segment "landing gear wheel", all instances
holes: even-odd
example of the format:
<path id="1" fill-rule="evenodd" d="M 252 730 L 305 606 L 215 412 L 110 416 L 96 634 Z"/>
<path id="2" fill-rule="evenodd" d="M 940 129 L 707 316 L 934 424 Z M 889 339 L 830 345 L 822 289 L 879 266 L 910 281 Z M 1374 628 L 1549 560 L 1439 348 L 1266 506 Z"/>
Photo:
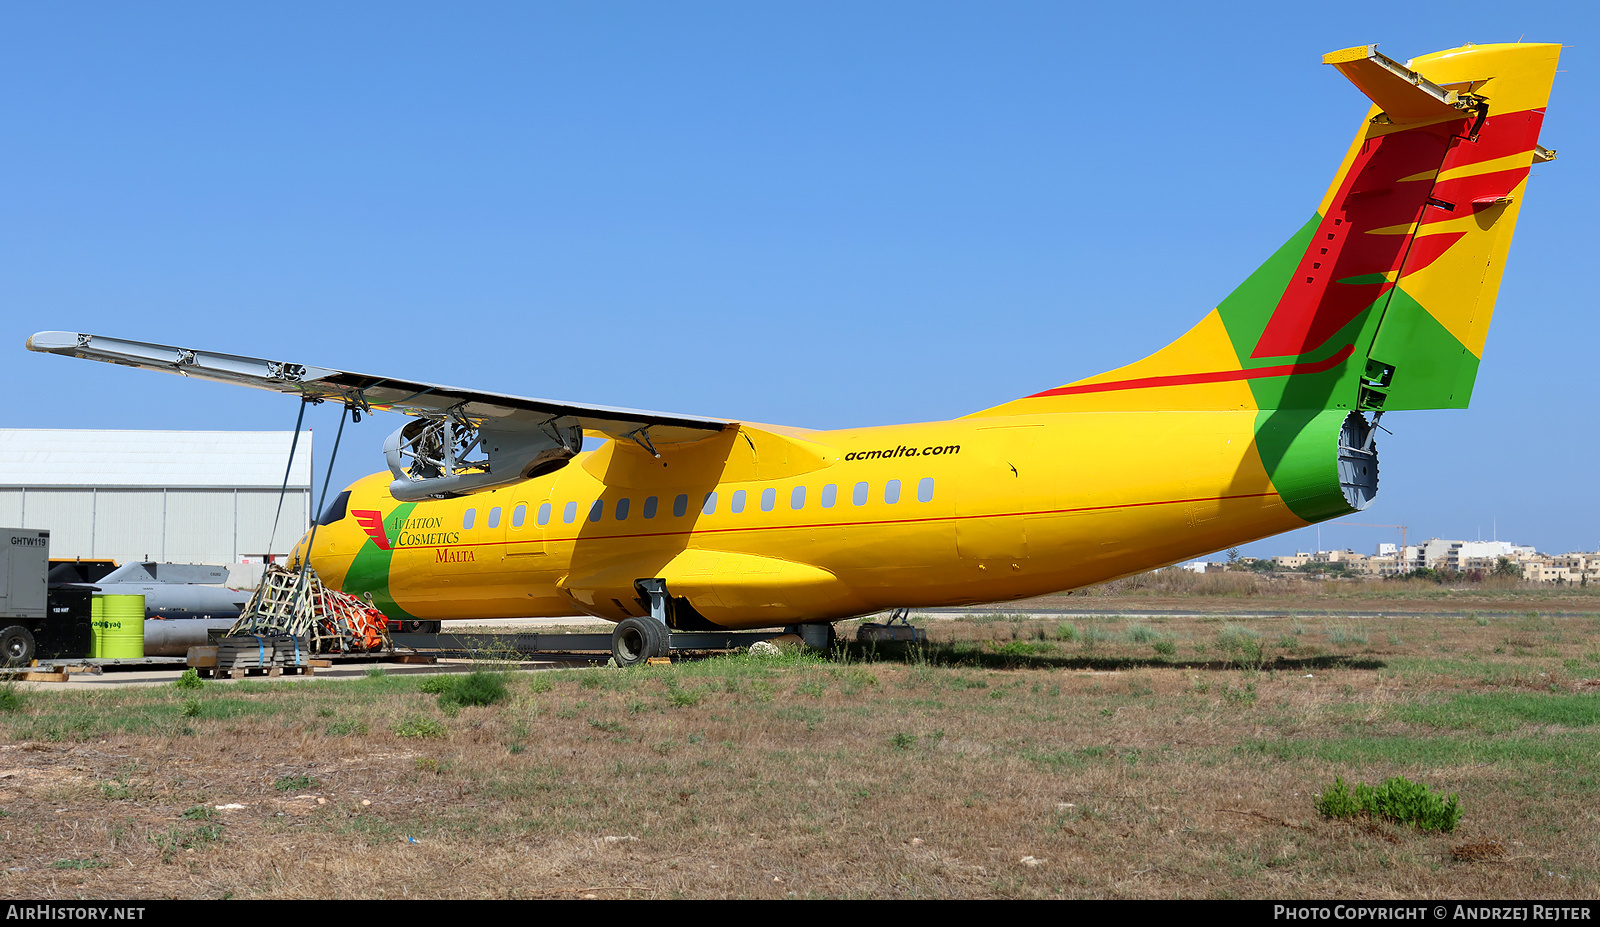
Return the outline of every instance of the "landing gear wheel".
<path id="1" fill-rule="evenodd" d="M 618 624 L 612 635 L 612 653 L 618 667 L 628 667 L 645 663 L 652 657 L 669 655 L 668 630 L 656 620 L 648 618 L 628 618 Z"/>
<path id="2" fill-rule="evenodd" d="M 7 665 L 17 666 L 29 664 L 34 658 L 36 650 L 35 638 L 28 629 L 19 625 L 12 625 L 0 630 L 0 659 Z"/>

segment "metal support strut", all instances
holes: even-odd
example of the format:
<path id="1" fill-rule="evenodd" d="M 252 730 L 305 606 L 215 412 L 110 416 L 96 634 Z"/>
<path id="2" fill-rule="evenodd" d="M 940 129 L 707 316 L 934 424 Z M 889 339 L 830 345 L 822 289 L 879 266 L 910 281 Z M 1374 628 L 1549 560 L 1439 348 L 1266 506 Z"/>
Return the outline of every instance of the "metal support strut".
<path id="1" fill-rule="evenodd" d="M 651 618 L 661 623 L 664 628 L 670 628 L 668 621 L 668 610 L 669 598 L 664 579 L 658 578 L 638 579 L 634 585 L 642 595 L 648 599 Z"/>

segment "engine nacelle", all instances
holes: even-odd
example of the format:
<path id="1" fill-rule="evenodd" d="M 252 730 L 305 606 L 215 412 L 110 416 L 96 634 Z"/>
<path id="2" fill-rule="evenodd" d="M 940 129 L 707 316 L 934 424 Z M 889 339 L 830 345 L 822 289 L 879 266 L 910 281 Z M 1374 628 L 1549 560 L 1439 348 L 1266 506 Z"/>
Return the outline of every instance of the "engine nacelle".
<path id="1" fill-rule="evenodd" d="M 510 428 L 453 417 L 413 419 L 389 436 L 383 446 L 388 465 L 395 478 L 390 487 L 393 498 L 405 502 L 449 498 L 499 488 L 558 470 L 582 449 L 582 427 L 569 417 L 552 418 L 540 424 L 519 423 Z"/>

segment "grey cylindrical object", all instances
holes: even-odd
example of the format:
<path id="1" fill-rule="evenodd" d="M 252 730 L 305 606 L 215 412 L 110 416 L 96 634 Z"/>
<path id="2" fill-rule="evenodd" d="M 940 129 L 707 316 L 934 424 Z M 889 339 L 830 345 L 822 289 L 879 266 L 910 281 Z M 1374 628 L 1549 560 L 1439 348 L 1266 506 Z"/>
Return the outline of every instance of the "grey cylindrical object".
<path id="1" fill-rule="evenodd" d="M 218 628 L 226 631 L 234 622 L 230 620 L 196 619 L 167 619 L 163 620 L 148 620 L 144 621 L 145 654 L 149 656 L 182 656 L 187 654 L 189 647 L 206 645 L 208 641 L 208 630 Z"/>

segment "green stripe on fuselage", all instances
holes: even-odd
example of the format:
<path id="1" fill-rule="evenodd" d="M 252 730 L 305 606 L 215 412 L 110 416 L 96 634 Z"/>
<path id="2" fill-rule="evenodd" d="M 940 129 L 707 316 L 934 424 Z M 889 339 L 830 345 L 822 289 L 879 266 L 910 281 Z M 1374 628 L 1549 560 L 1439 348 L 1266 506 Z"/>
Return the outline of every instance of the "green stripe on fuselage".
<path id="1" fill-rule="evenodd" d="M 345 577 L 342 591 L 353 594 L 370 593 L 375 606 L 392 620 L 415 620 L 415 616 L 410 615 L 396 603 L 390 591 L 389 584 L 393 550 L 383 550 L 369 537 L 357 552 Z M 390 512 L 384 520 L 385 526 L 394 523 L 403 524 L 417 503 L 405 503 Z M 385 531 L 392 549 L 397 532 L 385 527 Z"/>

